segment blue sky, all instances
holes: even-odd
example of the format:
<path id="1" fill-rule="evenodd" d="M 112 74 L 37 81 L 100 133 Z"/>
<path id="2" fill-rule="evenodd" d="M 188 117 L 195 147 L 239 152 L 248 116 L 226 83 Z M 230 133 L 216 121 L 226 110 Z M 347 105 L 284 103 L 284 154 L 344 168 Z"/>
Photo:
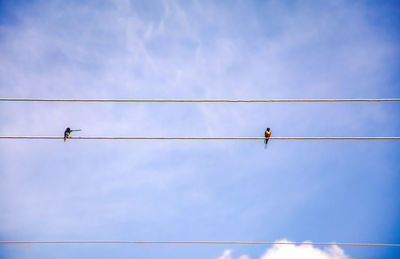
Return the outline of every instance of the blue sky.
<path id="1" fill-rule="evenodd" d="M 372 243 L 400 243 L 399 141 L 271 141 L 266 151 L 262 141 L 79 141 L 1 140 L 0 148 L 0 240 L 179 240 L 294 241 Z M 79 98 L 230 99 L 313 98 L 393 98 L 400 96 L 399 43 L 400 5 L 394 1 L 164 1 L 1 1 L 0 6 L 0 97 Z M 0 135 L 62 135 L 66 127 L 83 129 L 76 136 L 262 136 L 266 127 L 271 127 L 273 136 L 398 136 L 400 107 L 399 103 L 306 103 L 220 104 L 78 103 L 0 103 Z M 399 248 L 271 246 L 189 245 L 0 245 L 0 258 L 167 258 L 280 259 L 294 254 L 301 258 L 399 258 Z"/>

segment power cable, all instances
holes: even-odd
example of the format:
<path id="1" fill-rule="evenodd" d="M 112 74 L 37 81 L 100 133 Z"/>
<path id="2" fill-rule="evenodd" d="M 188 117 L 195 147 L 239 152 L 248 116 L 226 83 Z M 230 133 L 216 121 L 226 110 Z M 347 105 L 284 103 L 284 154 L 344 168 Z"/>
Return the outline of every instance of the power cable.
<path id="1" fill-rule="evenodd" d="M 277 102 L 381 102 L 396 101 L 400 101 L 400 98 L 379 98 L 359 99 L 355 98 L 343 99 L 252 99 L 254 100 L 248 99 L 78 99 L 68 98 L 64 99 L 60 98 L 0 98 L 0 101 L 25 102 L 115 102 L 158 103 L 194 102 L 199 103 L 254 103 Z"/>
<path id="2" fill-rule="evenodd" d="M 264 137 L 115 137 L 111 136 L 87 137 L 81 137 L 69 137 L 69 139 L 92 140 L 264 140 Z M 271 137 L 268 139 L 277 140 L 387 140 L 400 139 L 400 137 Z M 59 136 L 0 136 L 0 139 L 63 139 L 63 137 Z"/>
<path id="3" fill-rule="evenodd" d="M 268 242 L 258 242 L 236 241 L 0 241 L 0 244 L 220 244 L 243 245 L 307 245 L 330 246 L 336 245 L 339 246 L 363 246 L 396 247 L 400 247 L 400 244 L 369 243 L 329 243 L 307 242 L 288 242 L 284 241 Z"/>

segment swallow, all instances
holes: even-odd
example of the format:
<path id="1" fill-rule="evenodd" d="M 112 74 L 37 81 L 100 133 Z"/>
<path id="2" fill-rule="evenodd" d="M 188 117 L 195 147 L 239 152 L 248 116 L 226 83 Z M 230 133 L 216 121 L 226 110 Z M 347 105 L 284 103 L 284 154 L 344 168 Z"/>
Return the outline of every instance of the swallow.
<path id="1" fill-rule="evenodd" d="M 70 137 L 71 132 L 76 131 L 81 131 L 81 129 L 75 130 L 71 130 L 68 126 L 68 129 L 67 127 L 64 133 L 64 143 L 68 137 L 69 139 Z"/>
<path id="2" fill-rule="evenodd" d="M 270 128 L 267 128 L 265 132 L 265 138 L 264 143 L 265 141 L 265 146 L 266 148 L 271 135 L 271 131 Z"/>

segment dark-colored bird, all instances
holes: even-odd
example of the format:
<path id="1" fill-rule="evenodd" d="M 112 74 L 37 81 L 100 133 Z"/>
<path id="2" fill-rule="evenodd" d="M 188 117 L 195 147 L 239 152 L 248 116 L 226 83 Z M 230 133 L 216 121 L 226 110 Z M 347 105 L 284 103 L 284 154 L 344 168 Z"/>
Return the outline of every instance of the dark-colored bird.
<path id="1" fill-rule="evenodd" d="M 265 141 L 264 139 L 265 144 L 265 148 L 267 148 L 267 146 L 269 139 L 271 135 L 271 131 L 270 128 L 267 128 L 265 132 Z"/>
<path id="2" fill-rule="evenodd" d="M 70 137 L 71 132 L 76 131 L 81 131 L 81 129 L 75 130 L 71 130 L 68 126 L 68 129 L 67 127 L 64 133 L 64 143 L 68 137 L 69 139 Z"/>

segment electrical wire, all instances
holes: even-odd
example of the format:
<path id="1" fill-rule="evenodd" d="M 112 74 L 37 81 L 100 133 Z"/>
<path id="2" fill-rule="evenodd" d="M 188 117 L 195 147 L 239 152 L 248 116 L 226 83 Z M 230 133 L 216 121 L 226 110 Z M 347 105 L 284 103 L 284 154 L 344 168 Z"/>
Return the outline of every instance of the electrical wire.
<path id="1" fill-rule="evenodd" d="M 288 242 L 284 241 L 268 242 L 258 242 L 236 241 L 0 241 L 0 244 L 220 244 L 243 245 L 308 245 L 327 246 L 331 246 L 335 245 L 340 246 L 359 246 L 392 247 L 400 247 L 400 244 L 371 243 L 328 243 L 306 242 Z"/>
<path id="2" fill-rule="evenodd" d="M 93 140 L 262 140 L 266 137 L 111 137 L 82 137 L 76 136 L 78 137 L 69 137 L 68 139 Z M 271 137 L 268 139 L 275 140 L 387 140 L 400 139 L 400 137 Z M 0 139 L 64 139 L 63 137 L 59 136 L 0 136 Z"/>
<path id="3" fill-rule="evenodd" d="M 252 99 L 254 100 L 248 99 L 77 99 L 43 98 L 0 98 L 0 101 L 25 102 L 128 102 L 132 102 L 140 103 L 138 102 L 149 103 L 172 103 L 181 102 L 212 103 L 253 103 L 276 102 L 381 102 L 396 101 L 400 101 L 400 98 L 386 98 L 352 99 L 353 98 L 347 99 Z"/>

